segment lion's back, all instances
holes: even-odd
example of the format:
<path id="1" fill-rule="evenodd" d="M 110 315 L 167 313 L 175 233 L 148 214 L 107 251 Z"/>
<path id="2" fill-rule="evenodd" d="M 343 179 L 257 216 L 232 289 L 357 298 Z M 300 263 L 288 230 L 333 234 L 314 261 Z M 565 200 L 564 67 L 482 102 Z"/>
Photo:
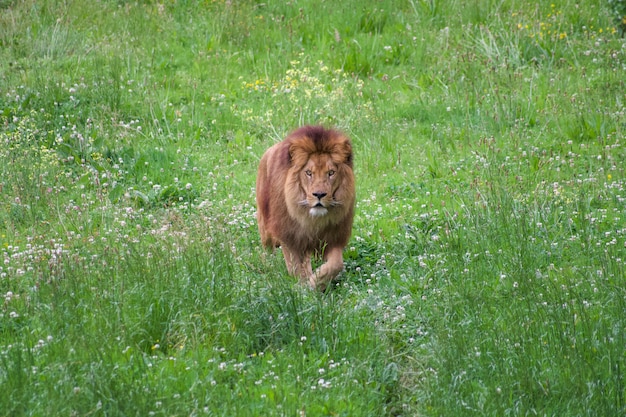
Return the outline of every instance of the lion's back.
<path id="1" fill-rule="evenodd" d="M 278 238 L 276 229 L 280 226 L 275 219 L 287 216 L 286 209 L 284 188 L 287 172 L 289 170 L 288 151 L 288 145 L 284 142 L 280 142 L 267 149 L 260 161 L 257 175 L 256 186 L 257 220 L 263 245 L 269 247 L 276 247 L 280 245 L 279 236 Z"/>

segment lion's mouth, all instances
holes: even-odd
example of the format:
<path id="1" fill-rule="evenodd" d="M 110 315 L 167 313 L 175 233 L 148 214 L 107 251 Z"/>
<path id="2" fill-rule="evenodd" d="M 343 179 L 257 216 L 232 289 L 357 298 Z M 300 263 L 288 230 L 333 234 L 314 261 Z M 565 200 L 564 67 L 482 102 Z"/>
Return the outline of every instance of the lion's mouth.
<path id="1" fill-rule="evenodd" d="M 321 204 L 317 204 L 317 205 L 311 208 L 310 207 L 309 214 L 313 217 L 320 217 L 326 215 L 328 212 L 327 208 L 326 208 Z"/>

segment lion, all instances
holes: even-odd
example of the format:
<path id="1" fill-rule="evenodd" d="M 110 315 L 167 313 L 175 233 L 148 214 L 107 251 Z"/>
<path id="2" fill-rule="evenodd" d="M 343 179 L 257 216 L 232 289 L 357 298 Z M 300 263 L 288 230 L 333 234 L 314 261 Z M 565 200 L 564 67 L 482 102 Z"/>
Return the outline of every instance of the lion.
<path id="1" fill-rule="evenodd" d="M 282 141 L 269 148 L 260 159 L 256 184 L 257 220 L 262 243 L 267 248 L 281 247 L 288 271 L 292 275 L 299 278 L 300 282 L 313 288 L 323 290 L 343 269 L 343 251 L 349 240 L 352 228 L 355 204 L 355 185 L 352 146 L 349 138 L 339 131 L 318 126 L 304 126 L 291 133 Z M 313 256 L 322 258 L 323 263 L 313 272 L 311 260 Z"/>

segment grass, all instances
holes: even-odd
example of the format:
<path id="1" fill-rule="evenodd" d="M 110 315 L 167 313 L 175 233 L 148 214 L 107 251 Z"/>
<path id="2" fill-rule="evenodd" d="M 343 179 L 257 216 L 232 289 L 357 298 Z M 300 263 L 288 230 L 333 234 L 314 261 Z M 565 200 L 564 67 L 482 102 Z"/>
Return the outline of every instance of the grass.
<path id="1" fill-rule="evenodd" d="M 256 2 L 251 1 L 101 2 L 0 1 L 0 253 L 0 415 L 242 415 L 446 416 L 461 415 L 621 415 L 625 414 L 626 308 L 625 266 L 626 256 L 624 57 L 620 1 L 523 2 L 478 0 L 467 3 L 434 1 Z M 303 123 L 322 123 L 343 129 L 354 139 L 358 200 L 353 237 L 345 253 L 346 269 L 337 285 L 324 294 L 307 291 L 287 275 L 281 255 L 261 250 L 255 221 L 254 186 L 257 163 L 264 149 Z"/>

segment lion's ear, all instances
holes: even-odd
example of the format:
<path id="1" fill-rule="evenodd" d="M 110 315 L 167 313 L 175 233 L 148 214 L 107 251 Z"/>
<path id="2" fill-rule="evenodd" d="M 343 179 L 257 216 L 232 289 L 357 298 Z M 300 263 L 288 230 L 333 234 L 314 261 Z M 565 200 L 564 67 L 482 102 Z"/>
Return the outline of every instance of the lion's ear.
<path id="1" fill-rule="evenodd" d="M 342 141 L 338 145 L 337 154 L 341 155 L 344 163 L 351 167 L 352 167 L 353 163 L 353 155 L 351 142 L 348 138 L 344 137 Z"/>
<path id="2" fill-rule="evenodd" d="M 348 140 L 347 145 L 348 149 L 345 163 L 352 167 L 353 163 L 353 155 L 351 143 Z"/>
<path id="3" fill-rule="evenodd" d="M 301 167 L 305 165 L 308 159 L 311 154 L 316 152 L 316 144 L 309 137 L 305 136 L 301 136 L 292 138 L 288 147 L 289 162 L 292 167 L 296 166 Z"/>
<path id="4" fill-rule="evenodd" d="M 302 152 L 301 148 L 296 144 L 292 143 L 287 148 L 287 152 L 289 165 L 293 165 L 298 158 L 299 160 L 299 156 Z"/>

